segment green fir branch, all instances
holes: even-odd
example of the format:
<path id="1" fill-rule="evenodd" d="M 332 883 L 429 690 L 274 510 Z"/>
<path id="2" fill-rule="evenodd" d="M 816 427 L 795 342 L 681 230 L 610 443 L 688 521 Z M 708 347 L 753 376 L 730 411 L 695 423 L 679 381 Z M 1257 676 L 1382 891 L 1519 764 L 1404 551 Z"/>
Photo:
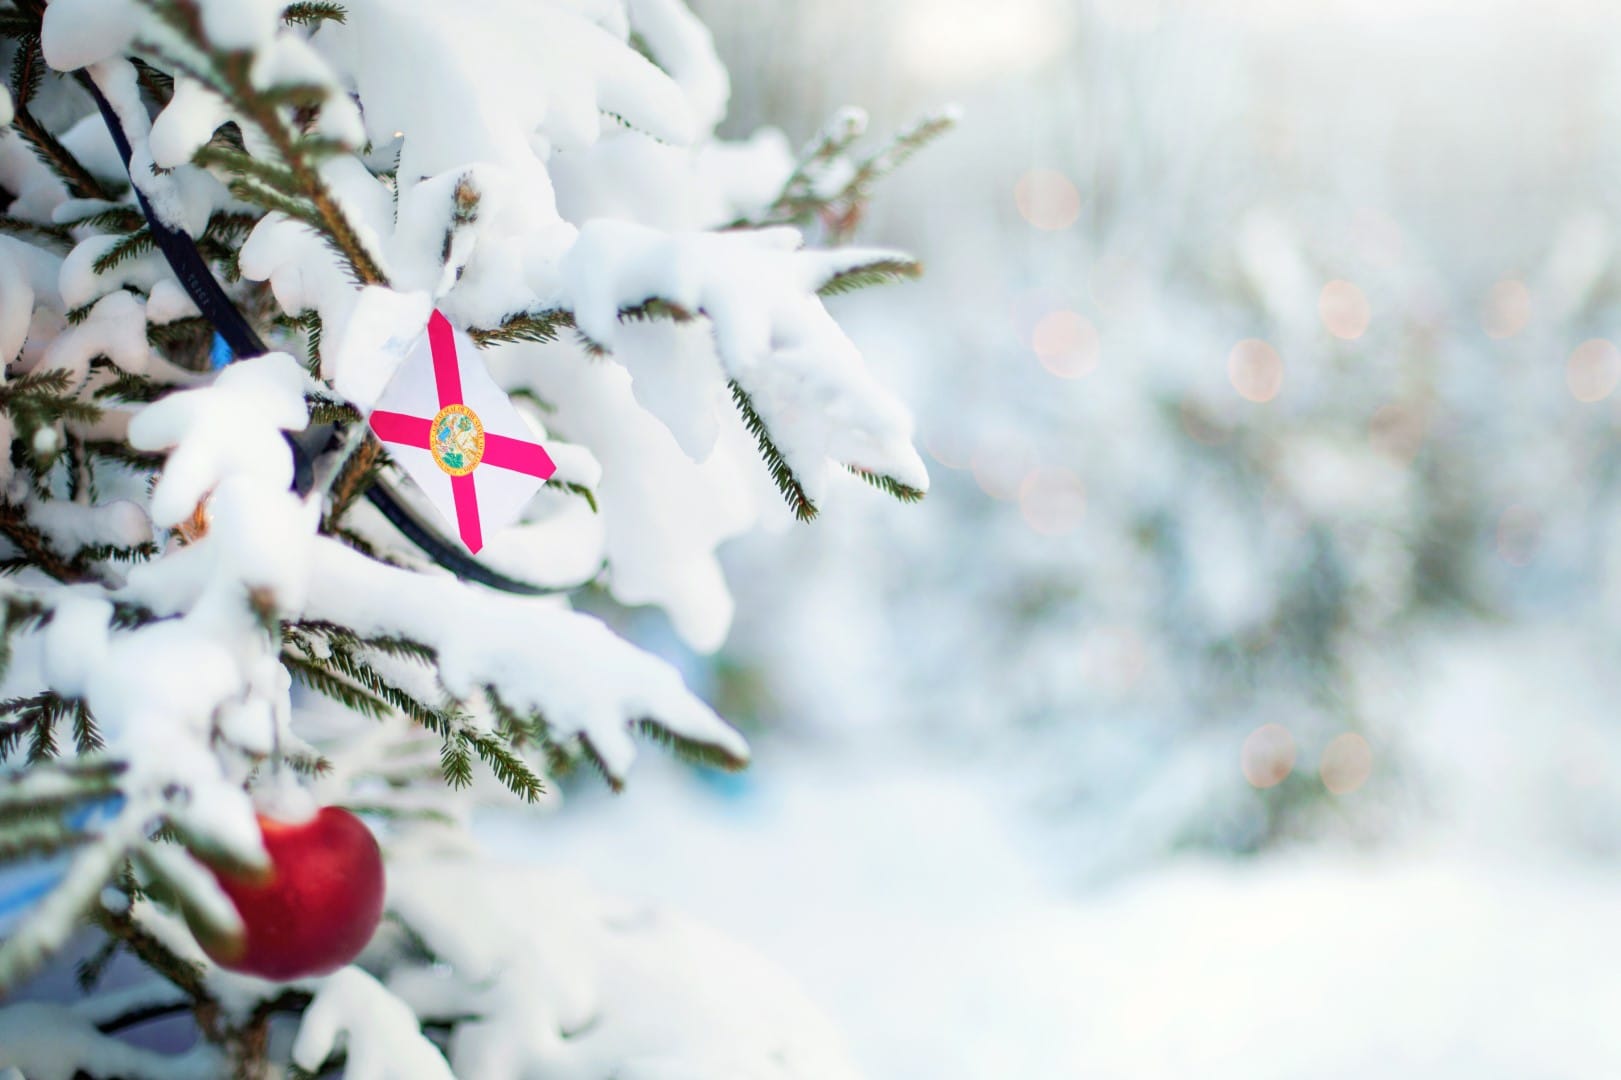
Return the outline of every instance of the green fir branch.
<path id="1" fill-rule="evenodd" d="M 41 720 L 34 723 L 27 728 L 30 744 L 26 760 L 30 766 L 53 759 L 59 754 L 54 721 L 45 721 Z M 6 755 L 0 750 L 0 760 L 4 760 Z"/>
<path id="2" fill-rule="evenodd" d="M 205 238 L 227 242 L 235 242 L 246 238 L 260 220 L 257 215 L 242 212 L 218 211 L 211 216 L 203 234 Z"/>
<path id="3" fill-rule="evenodd" d="M 574 326 L 573 314 L 566 310 L 553 309 L 536 312 L 526 312 L 509 315 L 495 328 L 470 328 L 467 333 L 482 348 L 500 344 L 521 342 L 548 343 L 557 340 L 560 331 Z"/>
<path id="4" fill-rule="evenodd" d="M 542 414 L 552 415 L 558 411 L 556 405 L 542 398 L 533 388 L 520 386 L 509 391 L 509 397 L 517 401 L 522 401 L 528 404 Z"/>
<path id="5" fill-rule="evenodd" d="M 40 818 L 29 818 L 0 825 L 0 866 L 20 860 L 44 858 L 70 851 L 90 841 L 93 837 L 83 832 L 69 828 L 59 820 Z"/>
<path id="6" fill-rule="evenodd" d="M 347 403 L 317 395 L 306 395 L 306 402 L 309 409 L 310 424 L 315 426 L 328 425 L 344 425 L 363 422 L 363 417 L 355 408 Z"/>
<path id="7" fill-rule="evenodd" d="M 73 734 L 78 755 L 84 756 L 105 748 L 105 741 L 100 733 L 86 704 L 81 700 L 75 700 L 73 715 Z"/>
<path id="8" fill-rule="evenodd" d="M 527 718 L 520 715 L 517 711 L 507 704 L 493 685 L 486 685 L 484 689 L 487 700 L 496 718 L 498 731 L 515 747 L 520 748 L 532 741 L 537 741 L 545 729 L 544 720 L 537 714 Z"/>
<path id="9" fill-rule="evenodd" d="M 114 462 L 139 472 L 154 472 L 163 466 L 164 454 L 137 450 L 122 441 L 112 440 L 87 440 L 84 444 L 85 451 L 92 457 Z"/>
<path id="10" fill-rule="evenodd" d="M 27 105 L 39 90 L 46 70 L 40 49 L 39 27 L 31 26 L 18 35 L 17 50 L 12 59 L 10 78 L 14 106 L 19 109 Z"/>
<path id="11" fill-rule="evenodd" d="M 453 788 L 459 790 L 470 786 L 473 778 L 472 765 L 472 751 L 465 741 L 446 736 L 441 746 L 440 761 L 440 769 L 445 782 Z"/>
<path id="12" fill-rule="evenodd" d="M 596 514 L 600 512 L 597 500 L 594 492 L 591 488 L 573 481 L 562 481 L 555 484 L 559 489 L 570 494 L 585 499 L 592 513 Z"/>
<path id="13" fill-rule="evenodd" d="M 678 758 L 687 762 L 732 771 L 739 771 L 747 767 L 749 759 L 737 757 L 719 745 L 693 739 L 675 732 L 654 718 L 648 717 L 639 720 L 634 724 L 637 733 L 661 746 Z"/>
<path id="14" fill-rule="evenodd" d="M 58 762 L 49 767 L 0 774 L 0 823 L 23 817 L 60 816 L 73 808 L 104 799 L 116 792 L 127 766 L 121 762 L 99 760 L 90 762 Z"/>
<path id="15" fill-rule="evenodd" d="M 618 319 L 623 322 L 640 322 L 666 320 L 682 323 L 691 322 L 697 315 L 682 306 L 658 297 L 651 297 L 638 304 L 620 309 Z"/>
<path id="16" fill-rule="evenodd" d="M 314 110 L 326 103 L 330 92 L 326 86 L 314 83 L 294 83 L 276 84 L 257 91 L 257 104 L 272 108 L 289 108 L 295 110 Z"/>
<path id="17" fill-rule="evenodd" d="M 105 562 L 131 563 L 148 561 L 159 553 L 157 547 L 152 541 L 132 545 L 99 544 L 85 546 L 75 553 L 73 560 L 76 565 L 90 566 L 96 563 Z"/>
<path id="18" fill-rule="evenodd" d="M 841 270 L 828 278 L 819 285 L 817 291 L 823 297 L 845 294 L 873 286 L 917 279 L 922 273 L 922 265 L 914 260 L 903 258 L 884 258 L 873 262 Z"/>
<path id="19" fill-rule="evenodd" d="M 437 650 L 426 644 L 403 637 L 390 635 L 356 637 L 357 646 L 395 659 L 413 661 L 427 665 L 436 664 L 438 657 Z"/>
<path id="20" fill-rule="evenodd" d="M 329 533 L 339 527 L 343 519 L 356 502 L 380 477 L 384 464 L 382 444 L 368 433 L 363 442 L 343 464 L 332 486 L 329 509 L 323 523 L 323 529 Z"/>
<path id="21" fill-rule="evenodd" d="M 918 503 L 926 497 L 926 491 L 907 485 L 892 477 L 855 466 L 845 465 L 848 471 L 879 490 L 904 503 Z"/>
<path id="22" fill-rule="evenodd" d="M 319 313 L 312 309 L 302 313 L 300 318 L 307 336 L 307 344 L 308 366 L 312 377 L 319 378 L 322 364 L 321 353 L 323 334 L 323 325 Z"/>
<path id="23" fill-rule="evenodd" d="M 743 228 L 785 224 L 806 225 L 821 216 L 836 242 L 849 233 L 860 219 L 877 182 L 894 172 L 915 154 L 953 128 L 956 122 L 955 111 L 947 110 L 927 116 L 896 135 L 879 150 L 849 168 L 849 178 L 834 192 L 822 187 L 836 161 L 846 158 L 856 139 L 865 133 L 864 122 L 857 123 L 857 114 L 846 111 L 834 119 L 805 152 L 774 203 L 757 221 L 737 220 L 729 228 Z"/>
<path id="24" fill-rule="evenodd" d="M 316 661 L 283 649 L 280 659 L 294 680 L 308 688 L 340 704 L 350 711 L 374 720 L 384 719 L 391 711 L 389 704 L 379 696 L 357 686 Z"/>
<path id="25" fill-rule="evenodd" d="M 333 770 L 332 762 L 324 756 L 319 754 L 294 752 L 284 752 L 281 759 L 294 773 L 301 777 L 313 779 L 327 775 Z"/>
<path id="26" fill-rule="evenodd" d="M 333 640 L 325 662 L 331 669 L 386 703 L 390 707 L 425 728 L 442 734 L 460 725 L 463 719 L 458 711 L 437 708 L 421 701 L 411 694 L 391 683 L 343 642 Z"/>
<path id="27" fill-rule="evenodd" d="M 864 202 L 869 199 L 873 184 L 893 173 L 920 151 L 953 129 L 957 122 L 956 110 L 945 110 L 923 117 L 911 127 L 900 132 L 885 146 L 860 165 L 842 195 L 843 200 Z"/>
<path id="28" fill-rule="evenodd" d="M 62 719 L 75 718 L 81 706 L 76 700 L 65 698 L 52 691 L 44 691 L 35 695 L 9 699 L 0 703 L 0 761 L 8 760 L 19 748 L 25 736 L 30 742 L 27 760 L 31 764 L 55 758 L 58 753 L 55 726 Z"/>
<path id="29" fill-rule="evenodd" d="M 545 782 L 515 750 L 501 736 L 481 732 L 463 731 L 457 736 L 470 745 L 498 781 L 525 801 L 532 804 L 538 801 L 546 792 Z"/>
<path id="30" fill-rule="evenodd" d="M 282 13 L 283 20 L 290 25 L 317 26 L 324 22 L 329 21 L 343 24 L 346 20 L 346 11 L 340 4 L 329 2 L 300 2 L 289 5 Z"/>
<path id="31" fill-rule="evenodd" d="M 28 522 L 24 508 L 18 504 L 0 501 L 0 534 L 18 548 L 20 555 L 28 560 L 30 564 L 62 582 L 81 582 L 94 580 L 94 575 L 85 568 L 58 553 L 40 531 Z"/>
<path id="32" fill-rule="evenodd" d="M 866 131 L 866 114 L 857 110 L 843 109 L 830 119 L 802 154 L 799 162 L 784 184 L 782 191 L 767 218 L 798 217 L 798 207 L 814 203 L 815 180 L 823 170 L 845 154 Z"/>
<path id="33" fill-rule="evenodd" d="M 196 6 L 179 0 L 148 0 L 159 17 L 200 53 L 207 70 L 204 79 L 234 105 L 241 121 L 255 125 L 290 176 L 291 184 L 278 192 L 251 183 L 240 173 L 230 186 L 233 193 L 250 202 L 288 213 L 310 224 L 340 256 L 358 284 L 388 284 L 385 275 L 319 174 L 318 165 L 335 143 L 325 137 L 305 135 L 303 128 L 290 122 L 283 110 L 291 107 L 295 114 L 308 113 L 326 100 L 326 88 L 293 83 L 261 89 L 253 83 L 250 54 L 220 50 L 209 39 Z"/>
<path id="34" fill-rule="evenodd" d="M 131 630 L 161 622 L 179 618 L 179 615 L 159 616 L 144 606 L 124 600 L 114 600 L 113 605 L 113 617 L 110 626 L 116 630 Z"/>
<path id="35" fill-rule="evenodd" d="M 729 384 L 734 402 L 743 418 L 746 427 L 755 438 L 761 455 L 771 473 L 773 479 L 795 516 L 801 521 L 807 522 L 815 518 L 819 510 L 806 493 L 801 483 L 771 438 L 766 425 L 755 409 L 751 397 L 736 380 L 731 380 Z"/>
<path id="36" fill-rule="evenodd" d="M 131 62 L 136 70 L 138 81 L 159 111 L 172 100 L 174 89 L 174 81 L 172 76 L 135 57 Z"/>
<path id="37" fill-rule="evenodd" d="M 196 351 L 212 338 L 213 326 L 204 316 L 179 318 L 167 323 L 148 323 L 147 336 L 149 344 L 168 353 L 173 357 Z M 156 398 L 130 397 L 129 393 L 153 393 L 159 396 L 168 391 L 168 387 L 141 376 L 132 376 L 122 373 L 126 377 L 116 389 L 103 386 L 96 391 L 98 397 L 108 393 L 130 402 L 150 401 Z"/>
<path id="38" fill-rule="evenodd" d="M 480 758 L 503 785 L 530 803 L 544 795 L 545 783 L 516 751 L 505 735 L 477 730 L 457 707 L 436 708 L 393 684 L 357 654 L 359 648 L 369 648 L 403 659 L 431 662 L 436 654 L 429 647 L 398 637 L 361 638 L 331 624 L 299 624 L 286 629 L 304 656 L 284 650 L 282 656 L 295 678 L 360 713 L 377 719 L 393 709 L 441 738 L 441 772 L 452 787 L 464 787 L 472 781 L 472 758 Z M 298 642 L 300 633 L 317 633 L 327 641 L 326 656 L 318 658 L 309 647 Z"/>
<path id="39" fill-rule="evenodd" d="M 122 238 L 95 260 L 91 268 L 98 274 L 105 274 L 123 263 L 147 253 L 155 249 L 155 238 L 149 229 L 142 229 Z"/>
<path id="40" fill-rule="evenodd" d="M 42 162 L 59 177 L 74 197 L 114 201 L 120 190 L 93 175 L 32 113 L 29 107 L 43 80 L 46 70 L 38 36 L 31 33 L 18 39 L 17 50 L 13 58 L 11 81 L 14 111 L 13 126 Z"/>
<path id="41" fill-rule="evenodd" d="M 0 233 L 13 235 L 32 243 L 41 243 L 63 248 L 71 248 L 75 242 L 67 230 L 60 225 L 43 224 L 0 213 Z"/>
<path id="42" fill-rule="evenodd" d="M 0 384 L 0 410 L 13 415 L 19 429 L 32 430 L 64 420 L 93 423 L 103 415 L 103 410 L 91 403 L 81 400 L 76 393 L 77 377 L 61 368 L 30 372 Z"/>
<path id="43" fill-rule="evenodd" d="M 227 186 L 231 194 L 241 201 L 259 206 L 265 210 L 278 212 L 320 230 L 321 219 L 315 206 L 303 197 L 289 194 L 263 185 L 256 177 L 237 176 L 231 179 Z"/>
<path id="44" fill-rule="evenodd" d="M 89 909 L 90 920 L 108 934 L 113 937 L 147 967 L 168 981 L 188 997 L 198 1010 L 217 1010 L 218 1006 L 206 983 L 204 968 L 198 963 L 183 958 L 171 950 L 161 939 L 139 924 L 129 911 L 114 912 L 99 904 L 92 904 Z"/>
<path id="45" fill-rule="evenodd" d="M 234 177 L 250 177 L 278 193 L 296 191 L 299 182 L 292 171 L 284 166 L 263 160 L 217 141 L 213 141 L 199 148 L 193 156 L 193 163 L 205 167 L 212 166 L 221 169 Z"/>
<path id="46" fill-rule="evenodd" d="M 100 233 L 114 233 L 127 234 L 146 228 L 148 224 L 144 216 L 137 208 L 125 205 L 114 205 L 88 211 L 83 216 L 71 219 L 62 223 L 64 228 L 84 228 Z"/>
<path id="47" fill-rule="evenodd" d="M 311 165 L 316 165 L 332 157 L 353 152 L 356 148 L 348 143 L 336 138 L 313 131 L 299 134 L 292 144 L 297 153 Z"/>
<path id="48" fill-rule="evenodd" d="M 576 741 L 580 759 L 587 763 L 598 775 L 603 782 L 615 793 L 622 792 L 624 785 L 623 781 L 615 775 L 588 736 L 581 734 Z"/>

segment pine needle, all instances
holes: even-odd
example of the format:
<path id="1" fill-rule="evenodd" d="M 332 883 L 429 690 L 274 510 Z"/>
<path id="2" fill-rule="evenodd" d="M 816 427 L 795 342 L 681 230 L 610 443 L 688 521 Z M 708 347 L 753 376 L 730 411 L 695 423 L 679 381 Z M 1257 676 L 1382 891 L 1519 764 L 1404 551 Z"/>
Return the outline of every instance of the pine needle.
<path id="1" fill-rule="evenodd" d="M 779 490 L 798 519 L 807 522 L 815 518 L 819 510 L 806 493 L 801 483 L 771 438 L 763 420 L 754 409 L 752 399 L 736 380 L 732 380 L 729 384 L 733 399 L 743 418 L 746 427 L 756 439 L 759 450 Z"/>

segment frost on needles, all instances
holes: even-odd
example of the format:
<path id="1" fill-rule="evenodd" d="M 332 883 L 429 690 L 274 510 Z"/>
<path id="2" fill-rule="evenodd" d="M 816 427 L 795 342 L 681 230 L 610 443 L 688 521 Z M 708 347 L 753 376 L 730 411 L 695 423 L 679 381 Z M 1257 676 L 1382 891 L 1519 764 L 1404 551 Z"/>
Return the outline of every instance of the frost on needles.
<path id="1" fill-rule="evenodd" d="M 439 1076 L 610 1075 L 635 1060 L 647 1075 L 848 1076 L 834 1036 L 791 988 L 710 932 L 667 915 L 648 923 L 563 873 L 498 866 L 479 853 L 466 824 L 479 800 L 547 798 L 552 778 L 583 763 L 619 787 L 643 739 L 713 767 L 746 765 L 746 743 L 661 661 L 571 607 L 571 592 L 594 586 L 624 605 L 657 604 L 693 648 L 717 648 L 732 615 L 715 548 L 770 516 L 813 517 L 833 475 L 846 470 L 909 502 L 928 489 L 909 419 L 823 305 L 823 296 L 916 275 L 917 265 L 898 251 L 805 247 L 845 241 L 878 179 L 951 123 L 937 116 L 864 153 L 860 113 L 845 111 L 798 156 L 776 131 L 729 143 L 714 137 L 730 91 L 708 33 L 679 0 L 279 3 L 239 0 L 0 0 L 0 439 L 0 646 L 0 989 L 21 984 L 79 934 L 81 1001 L 0 1005 L 0 1062 L 31 1077 L 271 1075 Z M 361 421 L 434 307 L 465 328 L 559 466 L 556 477 L 481 557 L 541 595 L 506 595 L 447 575 L 362 498 L 372 484 L 410 491 Z M 262 864 L 255 802 L 290 786 L 367 815 L 381 837 L 392 880 L 384 926 L 357 964 L 327 976 L 278 985 L 214 968 L 180 916 L 229 929 L 237 914 L 204 866 Z M 171 271 L 136 197 L 165 225 L 186 234 L 272 352 L 211 370 L 212 327 Z M 180 1055 L 135 1048 L 120 1033 L 148 1018 L 190 1014 L 203 1038 Z M 296 494 L 290 433 L 315 453 L 308 495 Z M 131 145 L 128 173 L 87 87 L 98 90 Z M 146 977 L 108 990 L 101 976 L 120 955 L 139 961 Z M 724 985 L 725 1012 L 692 988 Z"/>

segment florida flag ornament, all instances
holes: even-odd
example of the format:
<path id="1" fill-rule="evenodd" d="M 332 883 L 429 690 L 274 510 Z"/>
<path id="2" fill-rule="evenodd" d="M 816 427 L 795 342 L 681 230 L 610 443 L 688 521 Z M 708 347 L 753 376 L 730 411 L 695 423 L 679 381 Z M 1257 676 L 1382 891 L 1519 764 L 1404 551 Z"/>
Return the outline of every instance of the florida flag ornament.
<path id="1" fill-rule="evenodd" d="M 455 525 L 461 540 L 471 552 L 479 552 L 486 536 L 514 523 L 531 497 L 556 470 L 545 449 L 536 441 L 510 400 L 488 374 L 471 339 L 435 310 L 430 318 L 426 334 L 413 345 L 369 418 L 371 429 L 439 511 Z"/>

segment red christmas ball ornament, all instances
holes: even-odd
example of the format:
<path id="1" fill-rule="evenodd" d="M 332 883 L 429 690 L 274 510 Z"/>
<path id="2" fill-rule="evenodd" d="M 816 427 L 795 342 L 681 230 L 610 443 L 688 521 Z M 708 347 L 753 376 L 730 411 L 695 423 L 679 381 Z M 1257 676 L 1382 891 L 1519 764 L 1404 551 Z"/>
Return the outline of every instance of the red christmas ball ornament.
<path id="1" fill-rule="evenodd" d="M 258 821 L 270 862 L 269 872 L 256 874 L 211 867 L 220 887 L 233 902 L 243 923 L 243 934 L 226 937 L 193 929 L 205 952 L 223 968 L 280 981 L 330 973 L 351 961 L 369 942 L 382 916 L 386 880 L 380 850 L 370 830 L 352 812 L 327 806 L 305 821 L 282 821 L 259 814 Z"/>

